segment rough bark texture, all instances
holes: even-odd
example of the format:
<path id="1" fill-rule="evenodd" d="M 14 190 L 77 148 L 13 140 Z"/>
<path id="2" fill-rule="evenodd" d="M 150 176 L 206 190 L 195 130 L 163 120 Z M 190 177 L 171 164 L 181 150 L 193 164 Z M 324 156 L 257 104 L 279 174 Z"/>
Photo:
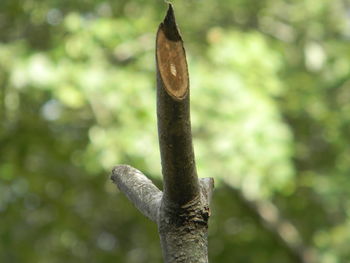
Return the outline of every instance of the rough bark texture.
<path id="1" fill-rule="evenodd" d="M 164 258 L 165 258 L 165 262 L 197 262 L 201 263 L 208 262 L 208 246 L 207 241 L 208 219 L 210 215 L 209 204 L 213 187 L 213 179 L 209 178 L 200 179 L 201 188 L 200 194 L 194 199 L 182 206 L 169 202 L 163 199 L 160 209 L 158 226 Z"/>
<path id="2" fill-rule="evenodd" d="M 207 239 L 208 221 L 210 214 L 209 208 L 214 182 L 212 178 L 198 179 L 192 143 L 190 116 L 189 89 L 189 81 L 185 51 L 181 37 L 176 24 L 172 6 L 169 3 L 169 8 L 165 18 L 158 28 L 156 43 L 157 89 L 157 105 L 158 133 L 161 158 L 164 190 L 163 194 L 145 175 L 136 169 L 126 165 L 121 165 L 114 168 L 112 172 L 112 180 L 118 187 L 143 214 L 157 223 L 160 237 L 164 260 L 168 263 L 203 263 L 208 262 L 208 249 Z"/>

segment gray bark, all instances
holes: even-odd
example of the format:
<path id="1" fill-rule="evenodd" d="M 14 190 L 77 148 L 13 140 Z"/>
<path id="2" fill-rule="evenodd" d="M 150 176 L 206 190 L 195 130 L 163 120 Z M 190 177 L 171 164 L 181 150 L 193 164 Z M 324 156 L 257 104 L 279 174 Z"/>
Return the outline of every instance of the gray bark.
<path id="1" fill-rule="evenodd" d="M 198 179 L 195 162 L 192 140 L 190 117 L 189 82 L 188 72 L 185 51 L 183 47 L 183 42 L 177 27 L 172 6 L 169 3 L 169 8 L 165 18 L 158 28 L 156 44 L 157 88 L 157 107 L 158 133 L 161 158 L 164 192 L 160 191 L 149 179 L 138 170 L 127 165 L 120 165 L 115 167 L 112 172 L 112 180 L 118 187 L 142 213 L 157 224 L 160 237 L 164 260 L 167 263 L 203 263 L 208 262 L 208 248 L 207 239 L 208 221 L 210 214 L 209 206 L 214 185 L 213 178 Z"/>
<path id="2" fill-rule="evenodd" d="M 137 208 L 137 209 L 151 220 L 157 223 L 158 213 L 162 196 L 162 192 L 153 184 L 151 180 L 138 170 L 130 166 L 126 165 L 120 165 L 113 168 L 111 179 L 118 187 L 128 198 Z"/>

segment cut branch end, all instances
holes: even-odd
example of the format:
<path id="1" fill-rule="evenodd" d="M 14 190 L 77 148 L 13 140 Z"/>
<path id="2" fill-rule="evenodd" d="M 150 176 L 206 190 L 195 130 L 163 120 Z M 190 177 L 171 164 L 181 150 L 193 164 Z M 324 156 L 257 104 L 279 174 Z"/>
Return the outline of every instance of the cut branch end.
<path id="1" fill-rule="evenodd" d="M 164 87 L 168 94 L 178 100 L 184 99 L 188 93 L 189 86 L 188 73 L 185 51 L 183 47 L 182 39 L 176 24 L 173 7 L 170 3 L 168 10 L 163 22 L 160 24 L 157 35 L 156 46 L 156 59 L 161 79 L 164 84 Z"/>

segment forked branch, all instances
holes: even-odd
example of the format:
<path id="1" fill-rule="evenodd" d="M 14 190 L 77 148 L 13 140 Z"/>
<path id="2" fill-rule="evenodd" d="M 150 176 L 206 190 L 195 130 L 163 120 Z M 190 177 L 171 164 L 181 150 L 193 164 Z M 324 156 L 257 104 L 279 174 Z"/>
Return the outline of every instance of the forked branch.
<path id="1" fill-rule="evenodd" d="M 164 190 L 164 194 L 148 179 L 138 170 L 126 165 L 117 166 L 113 170 L 112 180 L 116 183 L 118 187 L 143 214 L 157 223 L 165 262 L 172 263 L 188 262 L 204 263 L 208 262 L 207 236 L 208 222 L 210 214 L 209 208 L 214 182 L 212 178 L 198 179 L 195 163 L 191 132 L 189 90 L 189 79 L 185 52 L 182 39 L 176 24 L 173 7 L 169 3 L 169 8 L 165 18 L 158 28 L 156 44 L 157 90 L 157 111 L 159 144 L 160 148 Z"/>

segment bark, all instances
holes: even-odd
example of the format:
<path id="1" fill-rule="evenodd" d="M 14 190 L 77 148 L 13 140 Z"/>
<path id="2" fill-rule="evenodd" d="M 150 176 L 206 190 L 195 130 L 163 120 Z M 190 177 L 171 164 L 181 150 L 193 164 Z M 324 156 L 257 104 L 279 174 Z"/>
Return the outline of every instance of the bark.
<path id="1" fill-rule="evenodd" d="M 138 209 L 142 213 L 150 219 L 157 223 L 158 213 L 162 196 L 162 192 L 143 174 L 138 170 L 130 166 L 126 165 L 121 165 L 114 168 L 112 172 L 113 173 L 111 179 L 118 187 Z"/>
<path id="2" fill-rule="evenodd" d="M 166 17 L 163 23 L 159 27 L 157 34 L 156 47 L 157 81 L 157 107 L 158 129 L 159 141 L 162 165 L 162 171 L 164 178 L 164 191 L 167 198 L 176 203 L 183 204 L 191 200 L 198 195 L 199 190 L 192 143 L 190 116 L 189 85 L 187 66 L 185 53 L 182 40 L 175 23 L 173 10 L 170 6 Z"/>
<path id="3" fill-rule="evenodd" d="M 164 261 L 168 263 L 186 262 L 191 263 L 203 263 L 208 262 L 207 234 L 210 212 L 209 208 L 214 182 L 212 178 L 198 179 L 195 162 L 192 140 L 190 116 L 190 103 L 189 80 L 186 58 L 183 42 L 175 21 L 173 7 L 169 3 L 169 8 L 165 18 L 158 28 L 156 43 L 157 93 L 157 111 L 159 143 L 161 158 L 164 192 L 160 191 L 146 176 L 136 169 L 126 165 L 121 165 L 114 168 L 112 172 L 112 180 L 118 187 L 141 212 L 157 224 L 163 253 Z"/>

